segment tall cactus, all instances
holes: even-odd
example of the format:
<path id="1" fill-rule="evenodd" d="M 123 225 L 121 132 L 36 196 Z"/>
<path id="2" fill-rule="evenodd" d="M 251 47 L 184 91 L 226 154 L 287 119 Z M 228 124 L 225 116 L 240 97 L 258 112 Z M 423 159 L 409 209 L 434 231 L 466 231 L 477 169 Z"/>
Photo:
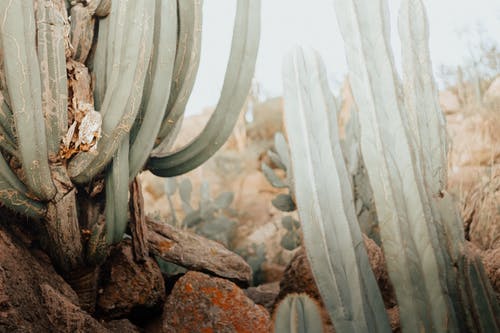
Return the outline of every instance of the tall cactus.
<path id="1" fill-rule="evenodd" d="M 372 190 L 378 217 L 381 244 L 387 261 L 389 276 L 395 289 L 403 332 L 430 332 L 459 331 L 486 332 L 498 331 L 500 314 L 497 301 L 478 257 L 471 254 L 465 245 L 462 224 L 452 199 L 446 191 L 447 146 L 444 117 L 440 109 L 429 56 L 427 22 L 422 0 L 402 0 L 399 21 L 403 52 L 403 84 L 399 80 L 395 68 L 390 45 L 388 8 L 385 0 L 334 0 L 337 19 L 345 42 L 350 81 L 356 105 L 359 110 L 361 151 Z M 348 173 L 344 165 L 337 136 L 336 111 L 325 83 L 324 69 L 315 55 L 310 52 L 295 51 L 285 62 L 285 103 L 287 128 L 291 146 L 297 203 L 303 227 L 305 245 L 317 285 L 336 329 L 345 332 L 388 331 L 377 289 L 373 283 L 359 239 L 359 230 L 353 205 Z"/>
<path id="2" fill-rule="evenodd" d="M 200 137 L 178 152 L 165 152 L 166 141 L 171 142 L 177 134 L 195 80 L 200 59 L 202 0 L 89 0 L 63 1 L 36 0 L 32 1 L 0 1 L 0 151 L 0 202 L 14 211 L 39 220 L 45 235 L 47 247 L 57 267 L 70 279 L 75 271 L 87 265 L 98 265 L 106 255 L 106 243 L 116 243 L 122 239 L 128 220 L 129 183 L 146 167 L 161 176 L 188 172 L 205 161 L 222 145 L 229 135 L 249 90 L 256 59 L 260 29 L 260 0 L 238 0 L 231 54 L 219 105 Z M 155 157 L 150 156 L 156 146 Z"/>
<path id="3" fill-rule="evenodd" d="M 324 65 L 314 51 L 297 49 L 284 61 L 284 92 L 286 115 L 285 119 L 290 142 L 295 191 L 299 213 L 301 219 L 305 245 L 315 280 L 336 329 L 342 332 L 389 332 L 390 328 L 380 292 L 369 263 L 356 215 L 352 191 L 348 173 L 342 156 L 336 118 L 337 113 L 335 103 L 327 85 Z"/>
<path id="4" fill-rule="evenodd" d="M 464 242 L 461 225 L 449 196 L 445 193 L 446 177 L 446 136 L 443 116 L 439 108 L 429 60 L 427 23 L 423 6 L 420 0 L 402 0 L 400 16 L 400 34 L 402 38 L 404 78 L 403 89 L 397 77 L 389 43 L 389 32 L 387 3 L 383 0 L 336 0 L 334 4 L 340 29 L 345 41 L 347 59 L 354 97 L 360 111 L 361 129 L 361 147 L 373 190 L 379 221 L 383 249 L 387 259 L 389 274 L 394 285 L 399 305 L 403 330 L 411 331 L 453 331 L 465 329 L 465 323 L 458 318 L 464 314 L 479 327 L 477 321 L 490 324 L 489 328 L 497 328 L 494 319 L 498 310 L 492 297 L 470 299 L 467 295 L 474 295 L 478 292 L 467 292 L 460 287 L 460 280 L 471 274 L 462 271 L 458 262 Z M 480 304 L 487 310 L 481 313 L 469 310 L 465 304 Z M 475 288 L 488 289 L 484 280 L 477 279 Z M 459 266 L 459 271 L 457 276 L 454 266 Z M 400 95 L 404 91 L 404 101 Z"/>

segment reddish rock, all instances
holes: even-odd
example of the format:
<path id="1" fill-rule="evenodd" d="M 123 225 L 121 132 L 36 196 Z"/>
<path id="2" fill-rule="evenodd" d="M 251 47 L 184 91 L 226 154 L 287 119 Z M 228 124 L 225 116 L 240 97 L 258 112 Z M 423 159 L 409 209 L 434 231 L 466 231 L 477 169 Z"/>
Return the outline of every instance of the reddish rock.
<path id="1" fill-rule="evenodd" d="M 273 282 L 260 285 L 256 287 L 250 287 L 245 290 L 245 294 L 255 303 L 263 306 L 270 312 L 272 312 L 275 301 L 280 291 L 280 285 L 278 281 L 277 282 Z"/>
<path id="2" fill-rule="evenodd" d="M 270 328 L 270 318 L 268 312 L 262 307 L 253 303 L 236 284 L 224 279 L 209 276 L 202 273 L 190 271 L 178 280 L 167 300 L 164 308 L 162 332 L 168 333 L 223 332 L 268 332 Z"/>
<path id="3" fill-rule="evenodd" d="M 0 224 L 0 332 L 56 332 L 109 332 L 106 328 L 78 307 L 78 298 L 76 294 L 70 287 L 55 271 L 49 262 L 40 259 L 40 252 L 35 258 L 25 245 Z"/>
<path id="4" fill-rule="evenodd" d="M 165 287 L 163 277 L 156 261 L 149 256 L 145 262 L 138 263 L 134 261 L 132 248 L 129 241 L 124 241 L 114 250 L 103 267 L 101 277 L 102 284 L 99 291 L 97 306 L 98 311 L 104 318 L 122 318 L 130 315 L 133 316 L 139 313 L 149 312 L 154 314 L 155 310 L 160 310 L 165 298 Z"/>

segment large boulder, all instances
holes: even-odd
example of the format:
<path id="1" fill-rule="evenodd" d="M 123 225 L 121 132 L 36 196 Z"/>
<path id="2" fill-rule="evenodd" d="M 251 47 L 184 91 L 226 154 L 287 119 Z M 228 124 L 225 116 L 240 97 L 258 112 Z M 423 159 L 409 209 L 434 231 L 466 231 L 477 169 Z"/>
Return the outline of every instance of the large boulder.
<path id="1" fill-rule="evenodd" d="M 160 313 L 165 299 L 165 286 L 163 277 L 157 262 L 152 258 L 148 257 L 145 262 L 135 262 L 130 241 L 123 241 L 113 251 L 107 261 L 103 266 L 101 272 L 101 283 L 97 305 L 97 310 L 100 315 L 106 318 L 142 317 L 146 314 Z"/>
<path id="2" fill-rule="evenodd" d="M 77 295 L 71 288 L 54 270 L 47 256 L 39 250 L 28 249 L 27 244 L 14 235 L 0 223 L 0 332 L 58 332 L 62 333 L 69 332 L 110 332 L 106 328 L 79 307 Z"/>
<path id="3" fill-rule="evenodd" d="M 162 332 L 168 333 L 215 332 L 268 332 L 270 328 L 270 318 L 268 312 L 261 306 L 257 305 L 245 295 L 243 291 L 235 284 L 227 280 L 210 276 L 199 272 L 190 271 L 176 282 L 165 304 L 163 315 Z"/>

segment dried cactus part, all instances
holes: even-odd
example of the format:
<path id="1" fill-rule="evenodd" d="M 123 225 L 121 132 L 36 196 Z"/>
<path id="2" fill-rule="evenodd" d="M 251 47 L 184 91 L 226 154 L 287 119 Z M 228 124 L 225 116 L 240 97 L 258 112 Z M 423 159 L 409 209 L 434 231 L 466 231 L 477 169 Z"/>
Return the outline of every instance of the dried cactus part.
<path id="1" fill-rule="evenodd" d="M 107 39 L 115 41 L 108 46 L 107 59 L 106 90 L 101 110 L 102 118 L 102 136 L 96 152 L 80 153 L 71 160 L 68 167 L 69 174 L 75 183 L 85 183 L 89 181 L 105 168 L 113 157 L 124 137 L 128 135 L 139 109 L 142 96 L 144 83 L 152 49 L 154 14 L 155 4 L 151 2 L 118 1 L 113 3 L 112 11 L 109 17 L 110 21 L 110 27 Z M 136 47 L 131 47 L 125 40 L 136 43 Z M 122 24 L 127 20 L 129 24 Z"/>
<path id="2" fill-rule="evenodd" d="M 71 44 L 74 49 L 72 57 L 75 60 L 81 63 L 85 63 L 93 44 L 94 35 L 95 19 L 90 10 L 89 6 L 85 6 L 81 3 L 77 3 L 71 7 L 70 16 L 71 14 Z"/>

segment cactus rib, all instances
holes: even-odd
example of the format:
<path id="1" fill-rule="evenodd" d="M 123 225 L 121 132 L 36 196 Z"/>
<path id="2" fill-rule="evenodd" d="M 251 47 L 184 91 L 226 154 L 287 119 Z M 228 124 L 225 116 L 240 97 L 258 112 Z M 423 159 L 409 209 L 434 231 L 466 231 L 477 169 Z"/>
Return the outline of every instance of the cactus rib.
<path id="1" fill-rule="evenodd" d="M 347 170 L 342 155 L 337 127 L 335 103 L 329 90 L 323 64 L 316 53 L 310 50 L 299 48 L 285 59 L 284 72 L 285 121 L 290 142 L 294 184 L 304 237 L 305 246 L 316 283 L 336 330 L 343 332 L 389 332 L 390 328 L 380 292 L 368 260 L 356 214 L 353 196 Z"/>
<path id="2" fill-rule="evenodd" d="M 229 136 L 236 122 L 249 90 L 255 66 L 260 32 L 260 1 L 254 0 L 238 0 L 232 43 L 232 47 L 221 96 L 214 112 L 201 134 L 185 147 L 178 151 L 164 156 L 153 156 L 148 163 L 148 168 L 156 175 L 169 177 L 190 171 L 200 165 L 209 158 L 222 146 Z"/>
<path id="3" fill-rule="evenodd" d="M 106 181 L 105 185 L 106 197 L 105 215 L 106 215 L 106 237 L 109 244 L 117 243 L 121 241 L 125 232 L 128 220 L 128 194 L 129 184 L 128 180 L 129 168 L 129 137 L 126 135 L 114 157 L 110 167 L 110 171 L 106 173 Z"/>
<path id="4" fill-rule="evenodd" d="M 318 333 L 323 332 L 323 325 L 318 304 L 306 294 L 289 294 L 279 303 L 274 316 L 274 332 L 279 333 L 285 332 L 292 333 Z"/>
<path id="5" fill-rule="evenodd" d="M 187 102 L 194 85 L 200 61 L 201 49 L 202 14 L 203 0 L 177 0 L 178 15 L 179 19 L 177 47 L 168 103 L 166 112 L 163 119 L 158 136 L 157 142 L 161 143 L 168 140 L 172 135 L 174 126 L 180 121 L 184 113 Z"/>
<path id="6" fill-rule="evenodd" d="M 68 125 L 67 114 L 67 108 L 68 94 L 66 68 L 65 43 L 65 24 L 68 24 L 63 1 L 38 0 L 36 12 L 37 40 L 37 51 L 40 68 L 42 95 L 42 109 L 46 124 L 45 128 L 47 140 L 47 146 L 49 157 L 53 158 L 58 155 L 59 148 L 62 138 L 66 133 Z"/>

